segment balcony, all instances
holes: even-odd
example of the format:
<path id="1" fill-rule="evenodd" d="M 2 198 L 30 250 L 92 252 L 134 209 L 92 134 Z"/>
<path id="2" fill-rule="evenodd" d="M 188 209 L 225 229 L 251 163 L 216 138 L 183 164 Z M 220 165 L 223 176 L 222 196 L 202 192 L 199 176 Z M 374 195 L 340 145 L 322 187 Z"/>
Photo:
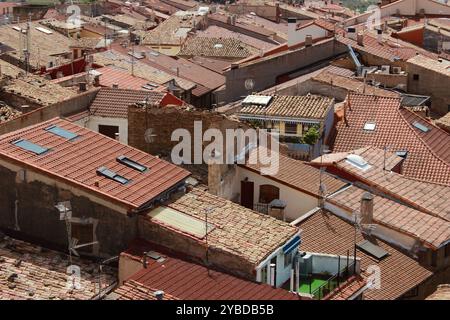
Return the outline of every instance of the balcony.
<path id="1" fill-rule="evenodd" d="M 317 300 L 328 299 L 331 295 L 335 295 L 337 291 L 347 287 L 349 283 L 353 282 L 357 277 L 359 280 L 359 261 L 350 256 L 340 256 L 316 253 L 306 253 L 302 256 L 298 256 L 298 267 L 299 273 L 290 284 L 290 290 L 295 291 L 300 295 Z M 285 288 L 288 289 L 286 283 Z"/>

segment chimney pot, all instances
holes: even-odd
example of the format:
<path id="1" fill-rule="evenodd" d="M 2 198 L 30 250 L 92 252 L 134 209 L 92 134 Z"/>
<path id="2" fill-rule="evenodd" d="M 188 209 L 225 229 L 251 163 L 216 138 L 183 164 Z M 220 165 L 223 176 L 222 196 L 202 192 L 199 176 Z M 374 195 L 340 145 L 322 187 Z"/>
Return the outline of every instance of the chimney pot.
<path id="1" fill-rule="evenodd" d="M 79 91 L 81 92 L 85 92 L 87 90 L 87 86 L 86 82 L 80 82 L 79 85 Z"/>
<path id="2" fill-rule="evenodd" d="M 312 35 L 306 35 L 305 40 L 305 47 L 308 47 L 312 46 L 313 42 L 313 40 Z"/>

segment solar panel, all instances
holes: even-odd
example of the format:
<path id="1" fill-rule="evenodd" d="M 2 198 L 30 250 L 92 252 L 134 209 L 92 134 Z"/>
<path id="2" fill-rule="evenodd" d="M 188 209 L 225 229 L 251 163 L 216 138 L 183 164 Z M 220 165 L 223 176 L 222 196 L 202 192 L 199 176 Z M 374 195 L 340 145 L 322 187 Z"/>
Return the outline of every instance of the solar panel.
<path id="1" fill-rule="evenodd" d="M 430 129 L 424 125 L 416 121 L 417 122 L 412 123 L 414 124 L 412 125 L 423 132 L 428 132 Z"/>
<path id="2" fill-rule="evenodd" d="M 119 175 L 113 171 L 105 167 L 101 167 L 97 169 L 97 173 L 103 176 L 120 183 L 123 184 L 125 184 L 129 182 L 131 180 L 126 179 L 126 178 Z"/>
<path id="3" fill-rule="evenodd" d="M 120 156 L 115 159 L 119 162 L 131 168 L 141 172 L 145 172 L 147 169 L 147 167 L 143 165 L 139 164 L 139 163 L 124 156 Z"/>
<path id="4" fill-rule="evenodd" d="M 379 260 L 383 259 L 385 257 L 389 254 L 387 251 L 380 247 L 374 244 L 367 240 L 365 240 L 357 244 L 357 248 L 362 251 L 374 257 Z"/>
<path id="5" fill-rule="evenodd" d="M 44 147 L 42 147 L 27 140 L 23 139 L 19 139 L 19 140 L 14 141 L 11 143 L 25 150 L 30 151 L 38 155 L 40 155 L 44 153 L 50 149 L 48 149 Z"/>
<path id="6" fill-rule="evenodd" d="M 78 136 L 77 134 L 70 131 L 64 129 L 55 125 L 53 125 L 49 127 L 45 129 L 45 130 L 63 138 L 70 140 L 77 138 Z"/>

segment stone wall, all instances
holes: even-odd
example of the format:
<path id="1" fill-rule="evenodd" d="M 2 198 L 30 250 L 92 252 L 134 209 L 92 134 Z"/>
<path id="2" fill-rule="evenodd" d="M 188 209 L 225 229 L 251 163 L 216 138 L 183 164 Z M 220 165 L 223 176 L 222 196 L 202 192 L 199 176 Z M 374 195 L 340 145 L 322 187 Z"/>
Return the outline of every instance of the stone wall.
<path id="1" fill-rule="evenodd" d="M 54 206 L 60 201 L 70 201 L 72 208 L 72 217 L 82 219 L 94 219 L 99 221 L 93 224 L 94 238 L 100 243 L 92 249 L 95 256 L 106 256 L 118 254 L 127 247 L 131 240 L 137 237 L 137 218 L 116 211 L 104 205 L 99 204 L 84 196 L 76 195 L 69 190 L 63 189 L 57 186 L 56 182 L 48 184 L 38 180 L 18 179 L 16 172 L 0 165 L 0 208 L 0 228 L 4 230 L 18 233 L 24 237 L 42 244 L 47 244 L 53 247 L 66 251 L 68 246 L 68 236 L 65 221 L 60 219 L 59 212 Z M 28 169 L 25 176 L 31 173 Z"/>

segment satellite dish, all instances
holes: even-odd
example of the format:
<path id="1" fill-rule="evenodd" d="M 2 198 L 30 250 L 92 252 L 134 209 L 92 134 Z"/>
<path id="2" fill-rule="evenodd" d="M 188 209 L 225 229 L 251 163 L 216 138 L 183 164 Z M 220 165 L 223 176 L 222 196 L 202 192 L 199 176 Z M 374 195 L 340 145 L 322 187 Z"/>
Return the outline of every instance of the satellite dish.
<path id="1" fill-rule="evenodd" d="M 255 83 L 253 79 L 246 79 L 244 85 L 247 91 L 248 90 L 252 90 L 254 87 Z"/>

